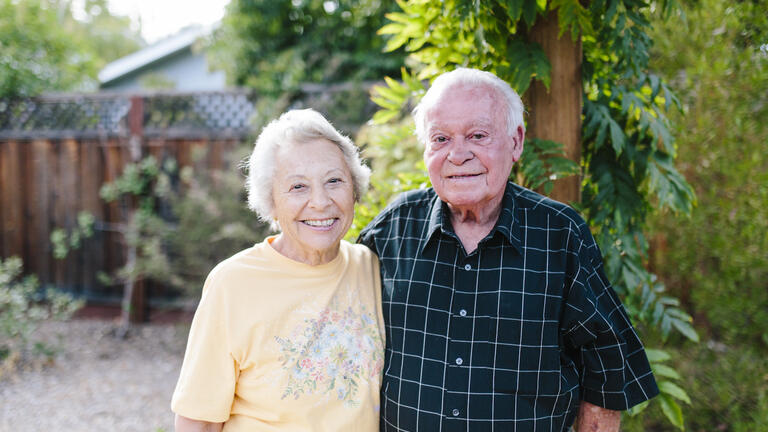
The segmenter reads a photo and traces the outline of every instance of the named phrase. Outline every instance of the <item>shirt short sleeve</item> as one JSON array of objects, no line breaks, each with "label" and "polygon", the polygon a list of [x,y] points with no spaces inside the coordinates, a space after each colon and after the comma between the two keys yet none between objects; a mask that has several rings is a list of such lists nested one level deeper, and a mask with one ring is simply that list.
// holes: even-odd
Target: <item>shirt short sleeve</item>
[{"label": "shirt short sleeve", "polygon": [[225,297],[225,287],[218,284],[217,269],[213,270],[205,283],[201,299],[193,319],[180,376],[171,403],[172,411],[182,416],[197,420],[213,422],[224,422],[229,418],[236,386],[238,366],[233,356],[227,326],[227,303]]},{"label": "shirt short sleeve", "polygon": [[639,403],[656,396],[659,392],[642,345],[623,306],[604,274],[600,252],[593,238],[586,227],[581,227],[568,267],[570,285],[567,290],[562,327],[564,342],[578,353],[574,360],[581,371],[581,399],[612,410],[625,410]]}]

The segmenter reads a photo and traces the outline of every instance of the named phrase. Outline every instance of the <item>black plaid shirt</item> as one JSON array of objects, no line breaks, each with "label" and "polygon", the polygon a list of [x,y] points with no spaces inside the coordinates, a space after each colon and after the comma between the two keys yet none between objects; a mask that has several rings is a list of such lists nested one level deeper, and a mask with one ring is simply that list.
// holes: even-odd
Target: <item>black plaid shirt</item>
[{"label": "black plaid shirt", "polygon": [[571,208],[509,182],[503,201],[503,208],[496,226],[468,256],[450,225],[447,205],[441,202],[432,189],[413,191],[402,195],[364,229],[359,240],[377,253],[381,263],[384,317],[386,324],[385,370],[381,396],[381,431],[566,431],[574,421],[580,399],[614,410],[624,410],[659,393],[644,351],[619,299],[604,276],[601,254],[583,219]]}]

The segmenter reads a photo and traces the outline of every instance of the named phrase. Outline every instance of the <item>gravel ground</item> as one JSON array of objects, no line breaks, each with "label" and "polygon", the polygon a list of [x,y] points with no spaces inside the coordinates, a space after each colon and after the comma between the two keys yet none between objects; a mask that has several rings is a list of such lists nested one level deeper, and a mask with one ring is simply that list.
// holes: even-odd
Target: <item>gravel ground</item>
[{"label": "gravel ground", "polygon": [[37,331],[34,340],[42,340],[57,351],[52,364],[25,370],[19,370],[0,378],[0,431],[63,431],[104,431],[171,432],[173,428],[173,415],[170,410],[170,400],[181,365],[188,327],[182,324],[157,324],[136,326],[125,341],[113,337],[115,322],[91,319],[44,323]]}]

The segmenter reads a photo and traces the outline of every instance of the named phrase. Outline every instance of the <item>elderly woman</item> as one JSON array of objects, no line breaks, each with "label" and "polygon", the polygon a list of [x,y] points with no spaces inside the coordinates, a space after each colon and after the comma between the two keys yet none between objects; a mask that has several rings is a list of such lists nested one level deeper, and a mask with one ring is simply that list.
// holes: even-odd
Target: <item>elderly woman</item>
[{"label": "elderly woman", "polygon": [[380,298],[379,264],[376,257],[366,247],[342,241],[353,220],[354,204],[366,188],[370,170],[361,164],[355,145],[313,109],[286,112],[262,130],[250,159],[248,183],[249,206],[281,232],[221,262],[208,275],[192,325],[182,368],[172,402],[177,431],[342,431],[378,431],[379,401],[384,335]]}]

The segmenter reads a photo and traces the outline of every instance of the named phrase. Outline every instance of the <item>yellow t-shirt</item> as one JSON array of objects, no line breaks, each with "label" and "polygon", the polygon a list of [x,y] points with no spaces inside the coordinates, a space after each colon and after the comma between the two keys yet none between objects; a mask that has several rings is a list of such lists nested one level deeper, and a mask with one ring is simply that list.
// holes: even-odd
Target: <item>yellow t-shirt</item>
[{"label": "yellow t-shirt", "polygon": [[273,249],[272,237],[218,264],[208,276],[191,328],[183,365],[172,401],[172,411],[185,417],[212,422],[225,422],[224,431],[378,431],[379,415],[379,392],[383,362],[384,336],[378,259],[367,247],[342,241],[338,256],[327,264],[312,266],[291,260]]}]

